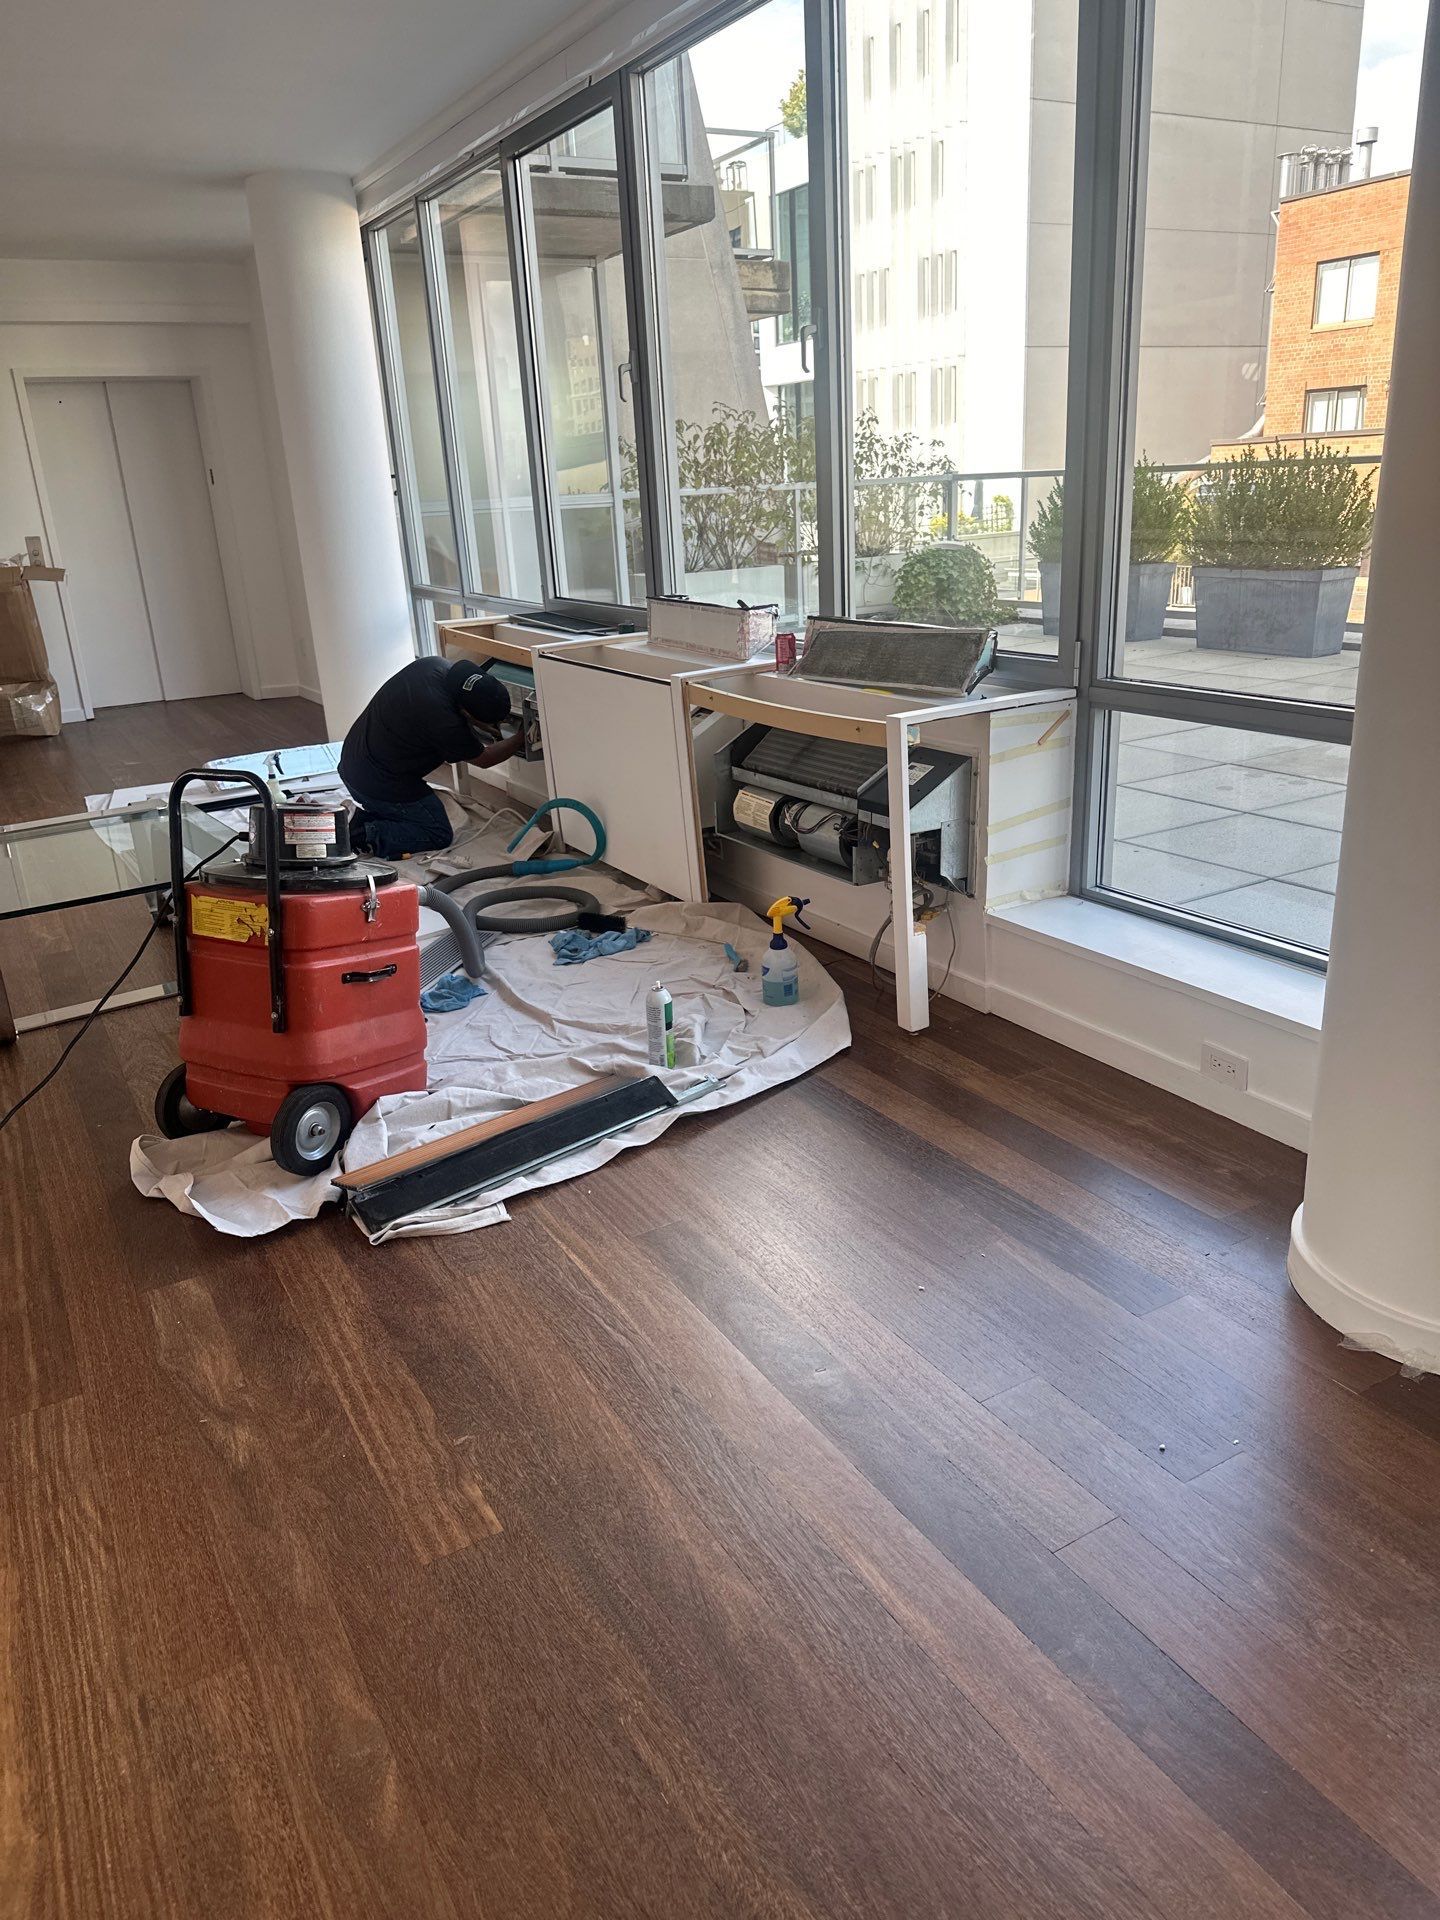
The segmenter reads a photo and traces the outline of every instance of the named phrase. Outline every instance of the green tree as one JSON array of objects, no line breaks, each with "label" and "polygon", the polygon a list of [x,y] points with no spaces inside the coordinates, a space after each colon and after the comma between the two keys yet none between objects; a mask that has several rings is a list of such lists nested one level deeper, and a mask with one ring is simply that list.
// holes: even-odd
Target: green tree
[{"label": "green tree", "polygon": [[780,102],[780,120],[786,131],[797,139],[805,137],[807,129],[807,89],[805,72],[801,70]]}]

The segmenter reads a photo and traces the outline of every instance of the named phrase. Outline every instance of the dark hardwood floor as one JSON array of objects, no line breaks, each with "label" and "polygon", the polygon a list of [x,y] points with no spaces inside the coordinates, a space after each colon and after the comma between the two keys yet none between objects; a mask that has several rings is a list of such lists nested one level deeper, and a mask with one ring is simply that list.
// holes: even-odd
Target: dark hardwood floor
[{"label": "dark hardwood floor", "polygon": [[[0,1138],[5,1233],[0,1273],[0,1911],[21,1916],[392,1916],[806,1920],[1000,1916],[1215,1920],[1439,1915],[1440,1420],[1431,1387],[1339,1342],[1289,1294],[1282,1263],[1300,1156],[1002,1022],[942,1002],[928,1035],[906,1039],[856,963],[832,956],[851,1003],[855,1046],[821,1072],[721,1116],[691,1119],[587,1179],[515,1202],[511,1224],[463,1238],[369,1248],[334,1215],[255,1244],[229,1241],[132,1191],[126,1153],[173,1052],[173,1009],[153,1005],[103,1018],[58,1080]],[[54,1057],[49,1033],[0,1058],[0,1106]]]}]

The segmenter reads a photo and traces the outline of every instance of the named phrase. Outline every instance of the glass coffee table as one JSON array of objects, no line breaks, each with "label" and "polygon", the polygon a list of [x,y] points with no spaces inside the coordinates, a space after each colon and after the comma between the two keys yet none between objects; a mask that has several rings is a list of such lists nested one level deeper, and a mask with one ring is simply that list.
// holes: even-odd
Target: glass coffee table
[{"label": "glass coffee table", "polygon": [[[0,922],[133,896],[148,896],[152,911],[158,918],[170,883],[168,806],[162,798],[126,806],[0,827]],[[181,808],[186,871],[219,852],[236,835],[235,810],[244,805],[245,793],[238,787],[234,793]],[[82,1017],[94,1010],[94,1000],[12,1018],[3,979],[0,975],[0,1046],[13,1042],[17,1033]],[[173,981],[115,994],[106,1008],[169,996],[176,991]]]}]

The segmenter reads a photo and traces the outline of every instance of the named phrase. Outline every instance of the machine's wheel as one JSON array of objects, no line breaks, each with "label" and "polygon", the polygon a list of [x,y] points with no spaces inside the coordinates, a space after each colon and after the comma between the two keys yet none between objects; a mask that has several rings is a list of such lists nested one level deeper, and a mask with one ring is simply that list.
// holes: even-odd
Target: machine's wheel
[{"label": "machine's wheel", "polygon": [[182,1062],[168,1073],[155,1095],[154,1112],[157,1127],[165,1138],[174,1139],[225,1128],[230,1124],[227,1116],[196,1107],[189,1100],[186,1090],[186,1068]]},{"label": "machine's wheel", "polygon": [[332,1084],[307,1084],[294,1088],[281,1103],[271,1124],[270,1141],[273,1158],[282,1169],[300,1175],[314,1174],[329,1165],[353,1128],[353,1117],[349,1099],[341,1088]]}]

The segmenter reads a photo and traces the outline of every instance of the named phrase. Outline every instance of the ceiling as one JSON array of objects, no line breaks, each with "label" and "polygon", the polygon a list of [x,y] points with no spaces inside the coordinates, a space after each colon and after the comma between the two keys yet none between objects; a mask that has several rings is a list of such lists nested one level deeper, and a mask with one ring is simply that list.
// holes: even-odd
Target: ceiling
[{"label": "ceiling", "polygon": [[7,55],[0,63],[0,257],[89,258],[234,257],[249,250],[243,177],[270,167],[360,173],[579,9],[573,0],[328,0],[22,0],[7,16]]}]

